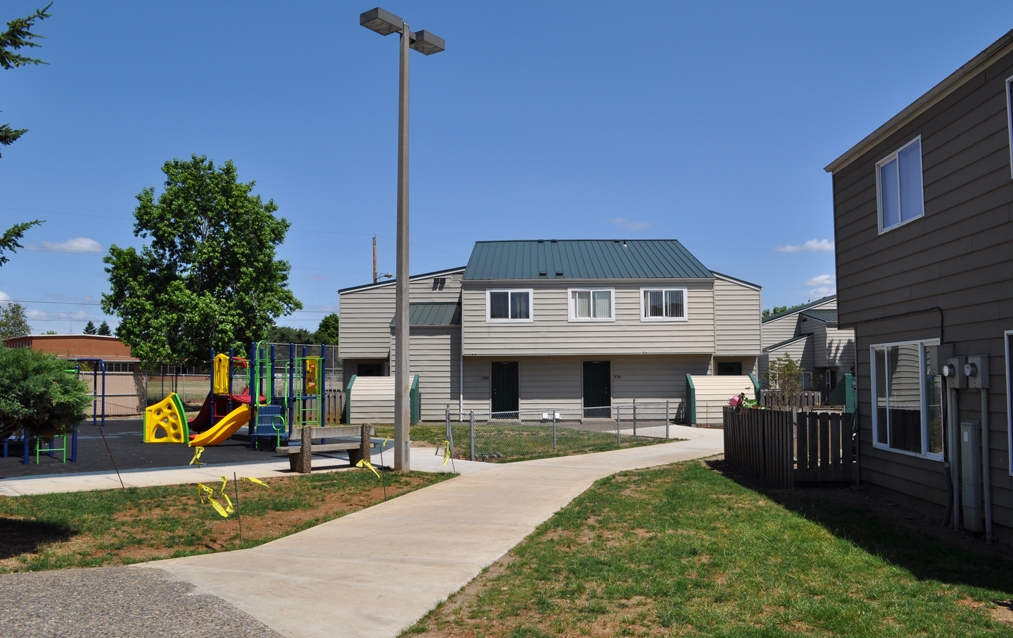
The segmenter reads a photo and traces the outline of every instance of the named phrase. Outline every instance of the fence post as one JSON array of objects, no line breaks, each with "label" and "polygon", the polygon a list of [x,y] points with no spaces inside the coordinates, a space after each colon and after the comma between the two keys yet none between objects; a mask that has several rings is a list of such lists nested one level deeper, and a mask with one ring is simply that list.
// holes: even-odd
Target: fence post
[{"label": "fence post", "polygon": [[552,410],[552,429],[553,451],[554,455],[557,451],[557,427],[556,412],[554,408]]},{"label": "fence post", "polygon": [[475,462],[475,417],[474,410],[471,410],[470,415],[470,460]]},{"label": "fence post", "polygon": [[450,407],[447,403],[446,410],[446,437],[449,442],[451,435]]},{"label": "fence post", "polygon": [[669,431],[670,423],[670,402],[666,399],[665,406],[665,420],[666,418],[665,427],[665,435],[666,441],[670,436],[670,429]]},{"label": "fence post", "polygon": [[621,436],[620,432],[621,422],[621,406],[616,406],[616,412],[617,416],[616,423],[617,445],[621,445]]},{"label": "fence post", "polygon": [[636,399],[633,399],[633,436],[636,437],[637,435],[637,410]]}]

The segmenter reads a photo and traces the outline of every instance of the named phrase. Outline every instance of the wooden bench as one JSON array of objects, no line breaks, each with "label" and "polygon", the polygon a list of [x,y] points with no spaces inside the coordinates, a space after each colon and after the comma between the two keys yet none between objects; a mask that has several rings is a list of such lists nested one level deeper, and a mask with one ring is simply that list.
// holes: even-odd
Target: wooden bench
[{"label": "wooden bench", "polygon": [[[367,424],[359,426],[347,426],[305,427],[293,431],[293,438],[299,438],[301,445],[290,445],[275,448],[277,453],[288,453],[291,471],[301,473],[311,473],[311,458],[313,453],[337,451],[347,451],[350,463],[353,466],[364,458],[370,458],[371,438],[375,433],[374,426]],[[324,440],[328,442],[313,443]]]}]

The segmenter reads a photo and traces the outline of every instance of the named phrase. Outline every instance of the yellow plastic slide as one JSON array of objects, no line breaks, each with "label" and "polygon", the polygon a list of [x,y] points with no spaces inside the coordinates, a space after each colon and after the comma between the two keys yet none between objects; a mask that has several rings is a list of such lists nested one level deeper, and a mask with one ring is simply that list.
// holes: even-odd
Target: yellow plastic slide
[{"label": "yellow plastic slide", "polygon": [[189,442],[190,447],[205,447],[217,445],[232,436],[239,428],[248,423],[252,412],[248,406],[243,405],[226,415],[217,425],[198,435]]}]

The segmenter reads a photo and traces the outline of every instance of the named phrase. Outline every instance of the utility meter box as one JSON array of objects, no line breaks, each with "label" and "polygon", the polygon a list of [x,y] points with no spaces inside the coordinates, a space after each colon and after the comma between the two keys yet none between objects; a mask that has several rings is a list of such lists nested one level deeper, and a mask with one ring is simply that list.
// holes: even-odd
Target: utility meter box
[{"label": "utility meter box", "polygon": [[967,387],[971,389],[989,389],[989,374],[988,355],[967,356],[967,362],[965,366],[965,371],[968,383]]},{"label": "utility meter box", "polygon": [[981,462],[980,422],[976,421],[962,421],[960,425],[961,494],[962,516],[964,527],[970,531],[977,532],[983,531],[983,521]]},{"label": "utility meter box", "polygon": [[955,356],[947,359],[946,364],[942,373],[946,380],[947,387],[951,389],[967,389],[967,378],[965,374],[966,356]]}]

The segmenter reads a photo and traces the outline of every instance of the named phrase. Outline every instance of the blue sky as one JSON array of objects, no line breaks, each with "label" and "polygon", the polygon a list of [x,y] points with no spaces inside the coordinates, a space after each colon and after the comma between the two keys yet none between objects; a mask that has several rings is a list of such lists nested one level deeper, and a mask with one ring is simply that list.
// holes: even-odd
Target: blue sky
[{"label": "blue sky", "polygon": [[[447,52],[428,57],[411,53],[411,271],[421,273],[465,264],[475,240],[538,238],[677,238],[711,269],[763,285],[764,307],[802,303],[834,289],[832,181],[822,168],[1013,26],[1013,5],[1008,2],[742,2],[386,2],[383,7],[447,40]],[[278,256],[292,263],[291,287],[306,308],[278,323],[314,329],[324,313],[338,310],[337,289],[371,281],[371,236],[378,235],[380,272],[394,271],[397,77],[397,36],[383,38],[358,26],[358,14],[375,5],[340,2],[57,2],[36,30],[47,37],[33,53],[50,64],[0,72],[0,121],[31,130],[0,157],[0,228],[35,217],[47,220],[23,240],[29,245],[0,270],[0,299],[24,300],[34,331],[80,332],[86,321],[104,319],[97,302],[108,286],[101,259],[111,245],[139,245],[131,230],[136,195],[146,186],[161,191],[163,162],[202,153],[218,163],[233,159],[242,181],[257,181],[256,192],[276,202],[293,227]],[[27,14],[45,2],[3,1],[0,21]]]}]

